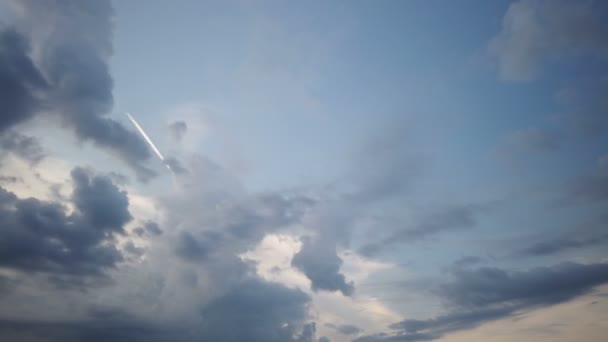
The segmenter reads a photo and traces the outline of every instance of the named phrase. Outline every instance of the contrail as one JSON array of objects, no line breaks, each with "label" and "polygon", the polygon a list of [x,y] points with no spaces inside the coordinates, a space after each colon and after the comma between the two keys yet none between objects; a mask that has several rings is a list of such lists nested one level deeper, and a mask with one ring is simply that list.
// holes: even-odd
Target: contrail
[{"label": "contrail", "polygon": [[167,162],[162,154],[142,128],[138,123],[130,114],[131,113],[126,112],[125,114],[141,134],[147,142],[154,152],[169,171],[175,176],[175,173],[172,168],[170,164],[168,163]]},{"label": "contrail", "polygon": [[143,129],[133,117],[127,112],[125,114],[134,125],[144,138],[150,146],[155,153],[163,163],[165,163],[165,159],[161,153],[148,136]]}]

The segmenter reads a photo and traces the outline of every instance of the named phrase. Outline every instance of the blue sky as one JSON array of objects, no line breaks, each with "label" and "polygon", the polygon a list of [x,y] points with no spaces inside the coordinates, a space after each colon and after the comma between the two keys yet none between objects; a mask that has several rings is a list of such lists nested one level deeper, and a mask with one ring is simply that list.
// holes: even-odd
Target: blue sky
[{"label": "blue sky", "polygon": [[[197,341],[469,341],[600,341],[606,335],[608,266],[607,260],[608,132],[606,93],[608,86],[607,7],[601,1],[531,0],[505,1],[173,1],[65,1],[53,3],[6,1],[0,2],[0,227],[0,336],[25,341],[27,329],[36,341],[102,340]],[[130,111],[165,156],[161,162],[124,113]]]}]

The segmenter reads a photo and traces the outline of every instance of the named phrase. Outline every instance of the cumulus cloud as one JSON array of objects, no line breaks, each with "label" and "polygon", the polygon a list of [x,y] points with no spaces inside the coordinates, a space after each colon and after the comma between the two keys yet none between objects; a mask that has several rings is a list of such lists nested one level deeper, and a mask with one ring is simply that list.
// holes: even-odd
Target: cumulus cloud
[{"label": "cumulus cloud", "polygon": [[318,240],[304,239],[301,249],[292,259],[292,265],[303,272],[311,282],[311,288],[315,291],[320,290],[335,291],[339,291],[346,296],[352,296],[354,289],[353,283],[347,283],[343,274],[339,273],[340,268],[343,262],[342,259],[337,256],[334,244],[326,243]]},{"label": "cumulus cloud", "polygon": [[221,341],[257,341],[261,342],[310,341],[314,333],[310,326],[305,327],[301,337],[295,337],[301,322],[307,318],[307,305],[310,299],[304,292],[287,288],[282,285],[268,282],[258,279],[250,279],[238,284],[226,294],[212,301],[202,309],[203,327],[204,335],[208,340]]},{"label": "cumulus cloud", "polygon": [[608,33],[608,26],[603,19],[607,9],[602,1],[577,2],[561,0],[556,1],[538,0],[520,0],[510,5],[503,19],[502,30],[490,43],[489,50],[497,58],[500,77],[505,80],[516,81],[525,81],[533,79],[537,74],[542,63],[565,57],[592,56],[604,59],[608,57],[608,45],[605,38]]},{"label": "cumulus cloud", "polygon": [[[108,1],[85,2],[73,1],[47,2],[31,1],[21,1],[16,4],[21,9],[18,28],[4,29],[0,34],[0,83],[3,116],[0,120],[0,133],[41,113],[58,115],[63,125],[71,129],[78,139],[92,142],[115,153],[135,170],[140,180],[146,180],[154,176],[154,172],[144,165],[150,154],[148,146],[136,133],[127,129],[121,124],[107,116],[113,105],[112,88],[114,83],[109,73],[108,60],[112,53],[111,35],[112,31],[112,7]],[[35,45],[35,55],[30,45]]]},{"label": "cumulus cloud", "polygon": [[19,198],[13,193],[0,188],[0,221],[3,225],[0,229],[0,264],[5,267],[26,272],[48,272],[52,274],[85,275],[101,275],[105,269],[114,267],[123,257],[111,242],[113,235],[122,233],[125,224],[131,220],[126,193],[119,189],[105,176],[91,174],[79,167],[72,171],[73,192],[71,202],[77,210],[70,213],[61,203],[41,201],[35,198]]}]

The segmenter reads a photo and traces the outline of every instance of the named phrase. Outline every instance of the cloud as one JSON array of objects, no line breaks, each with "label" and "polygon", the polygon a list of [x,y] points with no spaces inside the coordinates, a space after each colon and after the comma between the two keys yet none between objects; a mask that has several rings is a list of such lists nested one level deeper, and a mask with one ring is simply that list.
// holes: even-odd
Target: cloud
[{"label": "cloud", "polygon": [[[238,284],[226,294],[212,301],[202,309],[203,332],[206,340],[219,341],[246,341],[273,342],[294,341],[294,335],[298,326],[307,316],[307,308],[310,298],[304,292],[287,288],[282,285],[268,282],[258,279],[249,279]],[[309,336],[311,332],[305,330],[304,336]]]},{"label": "cloud", "polygon": [[0,336],[1,340],[19,341],[70,342],[89,341],[93,342],[110,341],[124,342],[133,341],[146,341],[159,342],[172,341],[183,342],[192,341],[187,334],[174,328],[156,322],[139,320],[118,311],[113,313],[93,312],[85,319],[74,321],[13,320],[0,320]]},{"label": "cloud", "polygon": [[303,239],[301,250],[294,255],[291,264],[305,274],[311,282],[311,288],[315,291],[321,290],[334,291],[339,291],[346,296],[352,296],[354,289],[353,283],[347,283],[343,274],[339,274],[339,270],[343,262],[336,254],[335,245],[319,240]]},{"label": "cloud", "polygon": [[138,247],[131,241],[127,241],[123,246],[124,251],[134,256],[139,257],[143,255],[145,251],[145,249],[140,247]]},{"label": "cloud", "polygon": [[467,267],[481,263],[484,259],[476,256],[464,256],[455,261],[453,264],[454,267]]},{"label": "cloud", "polygon": [[156,222],[152,221],[148,221],[143,224],[145,225],[133,229],[133,231],[137,236],[141,237],[147,234],[154,236],[162,235],[163,233],[162,229],[160,227]]},{"label": "cloud", "polygon": [[41,201],[35,198],[22,199],[0,187],[0,221],[2,225],[0,229],[0,266],[27,272],[47,272],[51,274],[98,276],[106,269],[114,267],[123,258],[112,242],[113,235],[122,233],[124,225],[131,219],[128,209],[128,201],[125,193],[112,184],[108,177],[90,174],[79,167],[72,171],[73,192],[71,200],[76,210],[70,213],[61,203]]},{"label": "cloud", "polygon": [[[113,85],[107,62],[112,52],[111,41],[113,11],[109,1],[97,1],[93,3],[75,1],[55,2],[21,1],[15,4],[21,8],[18,29],[10,29],[0,32],[0,84],[3,112],[8,113],[0,118],[0,133],[41,113],[59,115],[63,125],[72,129],[78,139],[90,141],[115,153],[135,170],[140,180],[145,181],[154,176],[154,172],[144,165],[151,154],[145,142],[134,132],[126,129],[123,125],[107,116],[113,105],[112,89]],[[34,59],[30,44],[34,44],[36,53]]]},{"label": "cloud", "polygon": [[39,163],[45,156],[44,150],[36,138],[17,133],[13,131],[10,131],[0,134],[0,150],[11,153],[23,159],[32,165]]},{"label": "cloud", "polygon": [[357,326],[348,324],[336,325],[329,323],[328,323],[324,325],[339,332],[344,335],[355,335],[361,332],[362,330],[358,327]]},{"label": "cloud", "polygon": [[201,237],[197,238],[191,233],[186,231],[181,233],[177,242],[176,255],[185,260],[200,262],[206,260],[215,249],[219,248],[223,238],[221,234],[213,232],[201,232]]},{"label": "cloud", "polygon": [[486,322],[512,316],[520,312],[540,307],[555,305],[572,299],[588,292],[597,286],[608,283],[608,263],[587,264],[565,263],[550,267],[540,267],[525,271],[508,272],[497,268],[484,267],[472,270],[459,268],[452,269],[453,279],[439,286],[435,293],[450,305],[453,311],[428,319],[409,319],[389,325],[389,328],[397,332],[366,336],[356,341],[421,341],[438,339],[447,334],[457,331],[474,328]]},{"label": "cloud", "polygon": [[521,254],[529,256],[543,256],[557,254],[564,251],[602,245],[608,242],[608,233],[604,233],[590,234],[586,236],[580,236],[580,233],[575,233],[560,237],[549,239],[535,243],[525,248],[521,252]]},{"label": "cloud", "polygon": [[454,205],[441,208],[434,209],[429,213],[425,215],[416,223],[411,226],[401,229],[394,230],[388,236],[377,242],[368,243],[360,248],[360,252],[367,256],[373,256],[390,246],[399,243],[406,243],[416,241],[431,235],[442,232],[465,229],[474,227],[477,223],[476,215],[488,209],[488,205]]},{"label": "cloud", "polygon": [[87,309],[84,316],[76,320],[61,321],[51,320],[5,319],[0,320],[0,339],[14,341],[43,341],[47,342],[72,341],[179,341],[185,342],[204,341],[217,341],[236,342],[241,341],[264,342],[311,342],[315,340],[315,323],[306,323],[310,298],[302,291],[287,288],[279,284],[267,282],[255,277],[247,277],[234,284],[221,295],[207,303],[202,305],[196,302],[197,298],[191,298],[191,304],[199,307],[199,311],[187,320],[177,321],[167,321],[156,318],[138,318],[125,308],[120,307],[95,305]]},{"label": "cloud", "polygon": [[72,180],[74,184],[74,190],[72,196],[72,200],[77,209],[83,214],[83,218],[93,226],[108,230],[119,232],[123,232],[123,226],[130,221],[132,217],[128,210],[128,200],[127,193],[119,189],[112,181],[109,177],[99,176],[94,176],[89,172],[81,168],[75,168],[71,173]]},{"label": "cloud", "polygon": [[566,263],[550,267],[542,267],[520,272],[508,272],[501,269],[485,267],[474,270],[457,270],[453,272],[454,280],[441,286],[437,293],[454,305],[464,308],[477,308],[500,304],[505,305],[517,305],[520,309],[540,305],[551,305],[563,302],[585,293],[594,287],[608,282],[608,264],[601,263],[595,264],[586,264]]},{"label": "cloud", "polygon": [[0,135],[9,128],[33,116],[42,106],[39,93],[44,91],[49,87],[44,78],[30,57],[31,48],[27,39],[14,29],[5,29],[0,32],[0,99],[3,114],[0,118]]},{"label": "cloud", "polygon": [[179,120],[180,121],[175,121],[169,124],[168,126],[170,134],[173,139],[177,141],[181,141],[184,135],[186,134],[188,126],[187,126],[186,122]]},{"label": "cloud", "polygon": [[537,0],[520,0],[510,5],[503,19],[501,32],[489,43],[489,52],[497,58],[500,77],[505,80],[514,81],[525,81],[532,80],[537,75],[539,67],[542,63],[565,57],[590,56],[605,59],[608,55],[608,45],[605,38],[608,33],[608,26],[603,19],[607,9],[601,1],[577,2],[562,0],[555,1]]}]

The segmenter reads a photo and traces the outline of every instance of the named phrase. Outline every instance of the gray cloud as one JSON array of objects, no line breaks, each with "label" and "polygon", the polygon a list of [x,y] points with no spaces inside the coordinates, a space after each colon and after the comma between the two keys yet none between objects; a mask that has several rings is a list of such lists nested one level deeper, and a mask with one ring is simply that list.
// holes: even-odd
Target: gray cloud
[{"label": "gray cloud", "polygon": [[189,171],[184,167],[183,167],[180,161],[174,157],[166,157],[164,161],[169,167],[176,175],[181,175],[186,173]]},{"label": "gray cloud", "polygon": [[48,85],[30,57],[31,48],[27,39],[13,29],[0,31],[0,103],[2,103],[2,115],[0,115],[0,134],[7,129],[33,116],[38,109],[42,106],[39,93],[47,89]]},{"label": "gray cloud", "polygon": [[110,341],[124,342],[133,341],[145,341],[160,342],[171,341],[184,342],[193,341],[188,334],[158,322],[151,322],[139,320],[124,314],[100,314],[92,313],[90,318],[75,321],[0,320],[0,339],[10,341],[63,342],[72,342],[89,341],[93,342]]},{"label": "gray cloud", "polygon": [[126,192],[119,189],[108,176],[94,176],[89,172],[81,168],[75,168],[71,173],[72,180],[74,184],[74,190],[72,196],[72,200],[74,204],[82,214],[84,219],[93,226],[98,227],[101,229],[119,232],[123,232],[123,226],[133,218],[128,210],[128,200]]},{"label": "gray cloud", "polygon": [[0,176],[0,183],[15,183],[24,181],[19,177],[13,176],[12,176]]},{"label": "gray cloud", "polygon": [[182,232],[179,236],[176,248],[176,254],[184,260],[195,261],[203,261],[210,257],[210,254],[213,253],[214,249],[217,249],[224,238],[221,234],[213,232],[205,232],[199,233],[200,237],[195,237],[191,232]]},{"label": "gray cloud", "polygon": [[435,340],[439,336],[426,333],[397,334],[378,333],[380,334],[362,336],[352,341],[355,342],[405,342],[428,341]]},{"label": "gray cloud", "polygon": [[140,247],[138,247],[131,241],[127,241],[123,246],[124,251],[134,256],[139,257],[143,255],[145,251],[145,249]]},{"label": "gray cloud", "polygon": [[351,171],[345,175],[343,182],[323,190],[322,199],[309,216],[305,223],[306,227],[312,230],[315,238],[305,241],[301,250],[294,257],[291,264],[305,273],[311,282],[312,290],[340,291],[349,297],[354,291],[354,284],[347,282],[340,270],[343,261],[337,254],[338,248],[348,248],[352,234],[359,221],[366,218],[375,208],[388,201],[403,199],[413,187],[413,181],[420,176],[423,164],[421,159],[409,146],[412,138],[405,122],[396,122],[355,151]]},{"label": "gray cloud", "polygon": [[568,263],[550,267],[541,267],[522,272],[507,272],[501,269],[484,267],[474,270],[465,270],[461,269],[453,271],[454,281],[442,285],[438,291],[439,295],[454,305],[465,308],[476,308],[494,305],[516,305],[521,308],[539,305],[552,305],[568,300],[585,293],[595,286],[608,282],[608,264],[601,263],[595,264],[585,264]]},{"label": "gray cloud", "polygon": [[508,272],[501,269],[485,267],[472,270],[457,268],[452,271],[453,279],[439,286],[435,292],[453,308],[452,312],[429,319],[409,319],[390,325],[389,328],[397,332],[366,336],[355,341],[421,341],[437,339],[452,332],[474,328],[486,322],[512,316],[529,309],[562,303],[589,292],[593,288],[608,282],[608,263],[588,264],[566,263],[550,267],[542,267],[524,271]]},{"label": "gray cloud", "polygon": [[[302,291],[289,289],[279,284],[266,282],[259,279],[248,279],[237,285],[227,293],[206,305],[202,311],[203,333],[207,340],[218,341],[245,341],[273,342],[293,341],[299,323],[307,317],[307,308],[310,298]],[[305,329],[302,336],[306,337],[314,333]]]},{"label": "gray cloud", "polygon": [[586,236],[582,236],[578,233],[574,234],[567,234],[567,235],[555,238],[550,238],[533,244],[521,250],[521,254],[529,256],[543,256],[556,254],[568,250],[583,248],[602,245],[608,242],[608,233],[589,234]]},{"label": "gray cloud", "polygon": [[454,267],[467,267],[481,263],[483,260],[483,258],[475,256],[464,256],[455,261],[453,264]]},{"label": "gray cloud", "polygon": [[187,126],[186,122],[182,121],[177,121],[170,123],[168,126],[170,134],[173,139],[177,141],[181,141],[184,135],[186,134],[187,130]]},{"label": "gray cloud", "polygon": [[357,326],[348,324],[336,325],[330,323],[326,323],[325,326],[335,330],[345,335],[354,335],[360,333],[362,330],[358,327]]},{"label": "gray cloud", "polygon": [[2,225],[0,229],[0,264],[5,267],[28,272],[46,272],[71,275],[101,275],[104,269],[113,267],[122,259],[121,255],[111,242],[113,234],[123,232],[123,226],[131,219],[125,193],[116,188],[107,177],[89,174],[82,169],[77,168],[72,171],[72,179],[74,186],[72,202],[77,210],[68,214],[66,208],[58,203],[41,201],[35,198],[20,199],[14,194],[0,188],[0,221]]},{"label": "gray cloud", "polygon": [[[21,1],[16,4],[21,7],[20,31],[9,29],[0,33],[0,83],[3,116],[0,120],[0,133],[17,124],[21,123],[42,112],[57,114],[65,126],[71,128],[79,139],[91,141],[101,147],[109,149],[126,162],[135,170],[140,180],[144,181],[154,176],[154,172],[144,165],[150,154],[147,144],[135,133],[107,116],[113,105],[112,89],[113,85],[106,60],[111,56],[112,8],[108,1],[85,2],[75,1],[46,2],[32,1]],[[35,44],[40,53],[34,61],[31,57],[30,43]],[[21,32],[27,32],[27,37]]]},{"label": "gray cloud", "polygon": [[45,156],[44,150],[36,138],[20,134],[13,131],[8,131],[0,135],[0,150],[11,153],[25,160],[31,164],[38,164]]},{"label": "gray cloud", "polygon": [[279,284],[267,282],[255,277],[247,277],[232,285],[221,295],[202,306],[197,316],[188,321],[167,321],[140,318],[121,307],[103,306],[94,306],[89,308],[85,317],[79,320],[62,321],[44,320],[0,320],[0,339],[10,341],[43,341],[47,342],[106,341],[147,341],[170,342],[218,341],[235,342],[242,341],[265,342],[311,342],[315,340],[315,323],[305,324],[310,299],[303,291],[290,289]]},{"label": "gray cloud", "polygon": [[133,229],[133,231],[137,236],[141,237],[147,234],[153,236],[158,236],[163,234],[163,232],[159,225],[156,222],[152,221],[146,221],[143,226]]},{"label": "gray cloud", "polygon": [[412,226],[401,229],[395,230],[386,237],[378,242],[369,243],[361,247],[360,252],[365,255],[372,256],[397,243],[411,242],[419,240],[428,236],[442,232],[470,228],[474,227],[477,223],[476,215],[488,209],[488,205],[456,205],[437,209],[433,209],[432,212],[422,217],[419,221]]},{"label": "gray cloud", "polygon": [[346,296],[351,296],[354,291],[354,284],[346,282],[344,275],[340,274],[339,270],[342,264],[342,260],[336,255],[335,245],[319,240],[304,239],[301,249],[292,259],[292,265],[303,272],[311,282],[311,288],[315,291],[320,290],[335,291],[339,291]]},{"label": "gray cloud", "polygon": [[608,33],[608,25],[604,19],[607,8],[602,1],[578,2],[561,0],[555,1],[521,0],[511,4],[503,19],[502,30],[490,43],[489,50],[497,59],[501,79],[516,81],[524,81],[533,79],[538,72],[539,66],[544,62],[565,57],[575,57],[585,55],[602,58],[608,57],[608,44],[605,38]]}]

